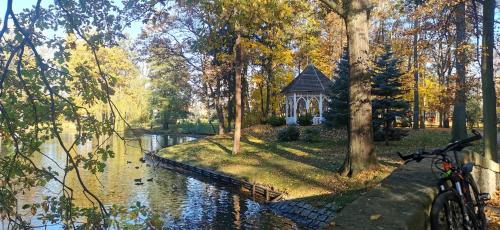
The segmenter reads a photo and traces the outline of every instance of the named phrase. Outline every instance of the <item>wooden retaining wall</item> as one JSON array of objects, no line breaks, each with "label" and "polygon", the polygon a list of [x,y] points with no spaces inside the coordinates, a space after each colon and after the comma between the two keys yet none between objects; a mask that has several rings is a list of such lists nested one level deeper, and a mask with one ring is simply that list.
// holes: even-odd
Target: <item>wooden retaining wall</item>
[{"label": "wooden retaining wall", "polygon": [[278,201],[282,199],[284,194],[280,192],[274,190],[261,185],[242,180],[210,170],[175,161],[161,156],[157,155],[155,151],[149,151],[151,152],[146,152],[146,156],[155,161],[167,165],[182,169],[205,177],[226,184],[228,184],[234,187],[246,190],[254,197],[258,196],[263,199],[267,202],[273,202]]}]

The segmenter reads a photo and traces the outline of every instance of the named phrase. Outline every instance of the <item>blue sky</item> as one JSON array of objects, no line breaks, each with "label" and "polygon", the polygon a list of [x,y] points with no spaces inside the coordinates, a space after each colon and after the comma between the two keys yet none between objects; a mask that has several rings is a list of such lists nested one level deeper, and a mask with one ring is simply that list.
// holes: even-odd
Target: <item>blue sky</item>
[{"label": "blue sky", "polygon": [[[37,1],[35,0],[13,0],[13,11],[16,13],[20,12],[24,9],[29,8],[33,8]],[[142,22],[133,22],[131,26],[127,28],[125,28],[124,32],[128,34],[132,39],[137,38],[141,31],[142,26]],[[0,16],[3,21],[3,16],[5,13],[7,2],[6,0],[0,0]],[[54,0],[42,0],[42,5],[43,7],[47,7],[49,5],[54,3]],[[121,4],[121,0],[112,0],[118,4],[116,5],[122,6]]]},{"label": "blue sky", "polygon": [[[13,9],[16,13],[21,11],[26,8],[31,8],[36,4],[36,0],[13,0]],[[143,26],[142,22],[141,22],[135,21],[137,22],[133,22],[131,26],[127,28],[125,28],[124,32],[128,34],[130,38],[135,39],[140,34],[142,26]],[[0,0],[0,15],[3,19],[3,17],[6,8],[7,2],[6,0]],[[49,4],[53,4],[54,0],[42,0],[42,6],[48,6]],[[500,22],[500,11],[496,9],[495,16],[496,20]],[[111,0],[114,1],[118,6],[122,6],[121,2],[123,2],[120,0]]]}]

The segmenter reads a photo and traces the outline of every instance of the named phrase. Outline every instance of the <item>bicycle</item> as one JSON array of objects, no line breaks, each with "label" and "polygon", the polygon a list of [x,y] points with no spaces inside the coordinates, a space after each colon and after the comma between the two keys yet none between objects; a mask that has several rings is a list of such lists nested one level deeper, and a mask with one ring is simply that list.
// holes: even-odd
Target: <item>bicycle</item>
[{"label": "bicycle", "polygon": [[[398,152],[396,153],[407,163],[414,161],[419,162],[426,158],[432,158],[432,168],[437,168],[441,173],[438,184],[439,192],[433,202],[431,210],[431,229],[434,230],[448,229],[452,230],[459,229],[483,230],[487,229],[487,220],[484,212],[485,202],[490,199],[489,193],[480,193],[474,180],[471,174],[474,166],[472,163],[463,164],[459,160],[457,152],[462,151],[465,147],[470,146],[472,142],[482,139],[481,134],[475,130],[472,131],[474,135],[465,139],[453,142],[442,148],[435,149],[430,152],[422,150],[412,154],[404,156]],[[453,152],[454,158],[454,162],[448,154],[449,152]]]}]

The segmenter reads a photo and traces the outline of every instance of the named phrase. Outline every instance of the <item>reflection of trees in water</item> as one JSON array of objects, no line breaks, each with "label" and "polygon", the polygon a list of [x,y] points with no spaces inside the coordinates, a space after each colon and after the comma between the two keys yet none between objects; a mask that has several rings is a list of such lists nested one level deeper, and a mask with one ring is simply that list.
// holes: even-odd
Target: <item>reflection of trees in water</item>
[{"label": "reflection of trees in water", "polygon": [[240,229],[241,228],[240,213],[240,198],[238,195],[234,195],[232,196],[233,200],[233,204],[234,222],[233,221],[234,226],[236,229]]},{"label": "reflection of trees in water", "polygon": [[151,174],[156,174],[154,177],[154,182],[149,182],[155,186],[149,186],[148,191],[148,196],[147,198],[151,208],[155,211],[160,212],[165,212],[170,214],[173,218],[178,219],[181,215],[186,192],[187,192],[186,176],[165,169],[159,168],[155,171],[151,170]]},{"label": "reflection of trees in water", "polygon": [[[137,140],[124,142],[116,136],[106,142],[115,153],[115,157],[106,162],[107,166],[104,171],[96,176],[82,169],[82,176],[88,187],[107,205],[115,204],[129,206],[137,201],[157,212],[163,213],[168,226],[174,228],[204,229],[209,228],[217,229],[224,228],[243,228],[250,226],[268,226],[274,222],[279,223],[283,220],[276,219],[271,222],[262,219],[260,214],[261,210],[258,204],[231,192],[186,176],[173,171],[161,168],[154,169],[152,162],[142,163],[138,160],[143,156],[143,150],[155,149],[171,144],[176,144],[192,139],[180,136],[172,136],[144,135],[141,145]],[[42,166],[57,169],[57,164],[65,165],[66,159],[62,149],[55,141],[49,141],[41,146],[41,151],[57,163],[39,154],[33,155],[33,161]],[[18,197],[21,204],[41,201],[44,196],[49,195],[58,196],[61,188],[57,182],[51,182],[43,188],[33,189]],[[74,205],[91,207],[91,203],[84,197],[81,187],[75,174],[71,172],[66,179],[66,184],[74,188]],[[92,141],[77,147],[77,151],[71,154],[87,154],[93,151],[98,143],[102,144],[103,140],[92,140]],[[73,135],[68,134],[63,136],[65,142],[69,143],[73,142]],[[134,179],[142,178],[143,185],[135,185]],[[153,177],[152,183],[146,180]],[[151,168],[145,165],[151,163]],[[58,170],[62,176],[62,171]]]},{"label": "reflection of trees in water", "polygon": [[[138,160],[143,156],[143,150],[158,149],[165,146],[165,141],[163,136],[155,135],[147,135],[141,138],[141,143],[137,140],[130,140],[124,141],[117,136],[107,139],[93,140],[78,146],[73,154],[88,154],[94,151],[97,145],[109,145],[115,154],[114,158],[107,160],[104,172],[100,173],[96,176],[85,170],[82,170],[81,174],[88,187],[100,197],[102,198],[105,204],[115,204],[128,206],[136,201],[140,201],[146,205],[150,202],[155,203],[165,203],[165,199],[159,198],[151,202],[147,195],[152,194],[149,190],[154,182],[147,182],[147,179],[154,177],[157,182],[154,171]],[[45,188],[38,188],[32,190],[21,199],[28,201],[41,200],[43,196],[50,195],[57,195],[61,188],[60,185],[54,182],[50,182]],[[41,151],[59,164],[64,167],[66,159],[61,148],[55,140],[50,140],[41,146]],[[79,206],[88,207],[92,205],[84,196],[82,189],[75,174],[70,172],[66,178],[67,185],[74,188],[74,194],[75,204]],[[172,172],[168,173],[162,173],[162,177],[170,179],[169,183],[176,183],[174,187],[178,190],[185,190],[184,176],[179,177],[177,173]],[[50,166],[55,170],[58,166],[49,159],[44,157],[39,154],[35,154],[33,160],[41,166],[47,167]],[[71,144],[75,137],[70,134],[65,134],[62,138],[66,144]],[[138,179],[141,178],[144,184],[141,186],[135,185],[134,179]],[[169,138],[174,141],[170,143],[178,143],[180,138]],[[159,193],[165,197],[172,194]],[[61,169],[60,175],[64,175]]]}]

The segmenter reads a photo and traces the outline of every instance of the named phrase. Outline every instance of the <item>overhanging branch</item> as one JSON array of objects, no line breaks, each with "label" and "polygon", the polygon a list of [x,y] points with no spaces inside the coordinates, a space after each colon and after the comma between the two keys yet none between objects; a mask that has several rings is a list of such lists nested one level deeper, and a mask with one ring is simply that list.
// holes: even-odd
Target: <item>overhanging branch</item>
[{"label": "overhanging branch", "polygon": [[343,18],[345,17],[345,12],[343,8],[338,0],[319,0],[322,2],[330,9],[336,13]]}]

